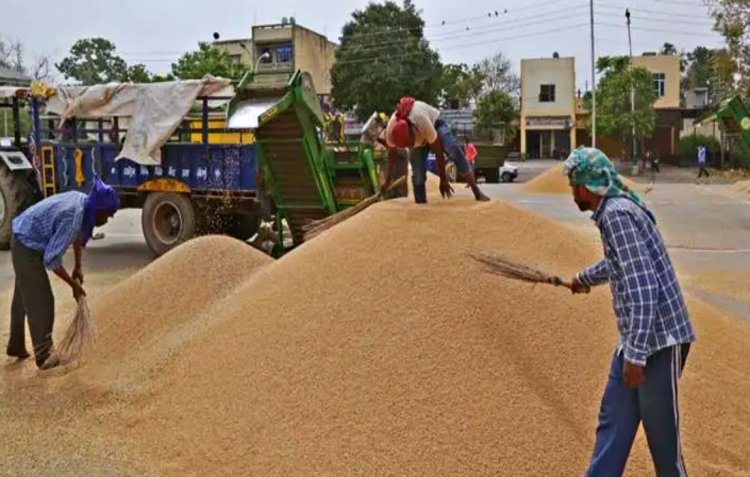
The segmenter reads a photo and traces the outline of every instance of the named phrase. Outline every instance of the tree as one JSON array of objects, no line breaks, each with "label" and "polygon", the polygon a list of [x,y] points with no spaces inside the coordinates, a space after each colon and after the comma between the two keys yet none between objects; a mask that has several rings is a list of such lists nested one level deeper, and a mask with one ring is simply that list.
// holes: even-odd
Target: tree
[{"label": "tree", "polygon": [[[733,74],[737,76],[733,83],[734,88],[747,100],[750,96],[750,46],[748,37],[746,33],[750,25],[750,2],[746,0],[706,0],[714,20],[714,29],[724,36],[727,47],[727,53],[737,67]],[[722,64],[722,69],[726,70],[727,64]]]},{"label": "tree", "polygon": [[447,108],[455,109],[467,107],[478,98],[484,86],[484,76],[479,70],[477,65],[470,67],[465,64],[451,64],[444,66],[441,77],[441,85],[440,102],[442,107]]},{"label": "tree", "polygon": [[143,64],[134,64],[136,65],[131,65],[127,68],[124,80],[136,83],[147,83],[152,81],[151,75]]},{"label": "tree", "polygon": [[512,98],[518,98],[520,95],[520,78],[513,70],[511,61],[504,56],[500,51],[480,61],[477,65],[478,69],[484,77],[484,85],[483,92],[486,93],[493,90],[499,90],[505,92]]},{"label": "tree", "polygon": [[89,38],[79,40],[72,46],[69,55],[54,66],[63,74],[66,79],[73,79],[85,85],[104,83],[115,81],[124,81],[127,77],[127,63],[117,55],[115,44],[105,38]]},{"label": "tree", "polygon": [[[629,57],[600,57],[597,62],[597,68],[602,77],[597,87],[597,132],[606,135],[624,137],[630,137],[634,125],[636,137],[649,137],[655,127],[656,115],[653,107],[656,97],[653,88],[652,75],[648,70],[631,66]],[[632,113],[630,93],[632,87],[635,93],[635,109]],[[585,100],[585,108],[591,108],[591,100]]]},{"label": "tree", "polygon": [[509,126],[516,116],[515,101],[507,93],[500,90],[492,90],[482,95],[477,102],[477,107],[474,113],[474,118],[477,126],[481,128],[493,128],[504,127],[506,134],[506,143],[512,142],[516,132]]},{"label": "tree", "polygon": [[198,50],[186,53],[181,56],[176,63],[172,63],[172,74],[179,79],[199,79],[208,74],[218,77],[228,78],[233,79],[239,76],[240,72],[239,68],[234,65],[228,53],[215,47],[211,44],[206,42],[199,42],[198,46]]},{"label": "tree", "polygon": [[7,41],[0,39],[0,66],[21,73],[25,73],[25,70],[23,62],[23,46],[18,40],[9,40]]},{"label": "tree", "polygon": [[370,3],[365,9],[353,11],[351,21],[344,25],[339,47],[335,53],[335,62],[331,71],[333,88],[332,94],[339,109],[353,112],[359,119],[364,120],[375,111],[391,111],[402,96],[408,95],[429,103],[436,104],[440,93],[442,68],[438,55],[430,46],[423,33],[424,23],[419,12],[410,1],[405,1],[402,7],[390,0],[382,4]]},{"label": "tree", "polygon": [[674,44],[667,42],[665,42],[662,47],[659,53],[661,55],[677,56],[680,54]]}]

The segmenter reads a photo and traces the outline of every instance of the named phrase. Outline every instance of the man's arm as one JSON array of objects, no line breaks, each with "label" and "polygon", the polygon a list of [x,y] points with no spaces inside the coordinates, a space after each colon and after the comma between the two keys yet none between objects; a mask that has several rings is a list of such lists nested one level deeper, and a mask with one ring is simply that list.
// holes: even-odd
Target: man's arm
[{"label": "man's arm", "polygon": [[594,287],[608,282],[610,278],[609,267],[607,259],[603,259],[592,266],[585,269],[576,275],[576,280],[583,285],[587,287]]},{"label": "man's arm", "polygon": [[82,270],[82,260],[83,248],[80,233],[73,244],[75,260],[75,263],[72,275],[72,278],[76,280],[83,285],[84,281]]},{"label": "man's arm", "polygon": [[442,144],[437,137],[429,146],[430,150],[435,154],[438,172],[441,181],[446,180],[446,165],[445,156]]},{"label": "man's arm", "polygon": [[641,367],[646,366],[648,343],[653,331],[653,323],[657,316],[658,296],[659,288],[657,274],[643,238],[632,216],[627,213],[615,213],[603,219],[603,230],[608,236],[618,264],[622,269],[630,315],[629,332],[624,347],[624,356],[626,361]]}]

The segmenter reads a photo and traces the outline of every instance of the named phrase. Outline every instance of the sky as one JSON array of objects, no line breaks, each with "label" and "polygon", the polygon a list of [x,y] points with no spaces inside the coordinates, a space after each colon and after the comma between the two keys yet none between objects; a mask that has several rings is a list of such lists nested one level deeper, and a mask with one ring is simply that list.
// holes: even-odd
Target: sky
[{"label": "sky", "polygon": [[[333,41],[338,41],[342,27],[350,18],[353,11],[366,7],[368,0],[275,0],[271,2],[254,0],[64,0],[4,0],[3,19],[0,35],[3,39],[20,40],[26,48],[27,64],[42,54],[60,61],[78,38],[99,36],[114,41],[118,52],[129,64],[142,63],[153,73],[169,72],[171,63],[183,53],[196,48],[198,41],[211,41],[214,32],[218,32],[222,39],[249,37],[253,24],[279,23],[282,17],[295,17],[297,23],[327,35]],[[556,51],[562,57],[575,56],[578,87],[584,90],[590,78],[590,60],[589,0],[413,0],[426,22],[425,34],[445,63],[472,63],[499,51],[509,58],[518,72],[521,58],[551,57]],[[631,10],[633,54],[658,50],[664,42],[673,43],[680,50],[690,51],[697,46],[720,47],[723,39],[712,30],[712,22],[702,0],[594,0],[596,56],[628,54],[628,35],[625,17],[625,7]]]}]

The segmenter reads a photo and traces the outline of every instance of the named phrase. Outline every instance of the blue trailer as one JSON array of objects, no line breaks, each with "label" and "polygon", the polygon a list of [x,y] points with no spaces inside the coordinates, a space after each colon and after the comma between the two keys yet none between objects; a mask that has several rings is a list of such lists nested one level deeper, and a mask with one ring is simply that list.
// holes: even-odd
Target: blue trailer
[{"label": "blue trailer", "polygon": [[117,116],[71,117],[62,123],[59,118],[45,112],[45,99],[34,97],[29,99],[32,128],[28,151],[37,180],[39,194],[42,198],[70,190],[89,191],[96,174],[119,192],[122,208],[141,208],[143,233],[148,245],[155,254],[160,255],[198,234],[213,233],[227,234],[246,241],[255,234],[261,217],[269,215],[271,207],[258,190],[255,145],[240,141],[218,143],[211,141],[212,136],[227,132],[225,128],[210,127],[226,118],[224,110],[212,110],[211,103],[232,100],[232,96],[198,97],[194,107],[161,147],[161,162],[157,165],[143,165],[127,158],[116,159],[123,147],[122,139],[130,131],[121,125],[125,119]]}]

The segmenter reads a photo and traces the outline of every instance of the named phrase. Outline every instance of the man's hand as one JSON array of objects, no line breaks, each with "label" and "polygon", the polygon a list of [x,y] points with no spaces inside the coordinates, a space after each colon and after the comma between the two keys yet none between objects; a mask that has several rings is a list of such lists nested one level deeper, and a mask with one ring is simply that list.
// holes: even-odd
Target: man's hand
[{"label": "man's hand", "polygon": [[446,199],[450,198],[453,195],[454,191],[447,178],[443,177],[440,180],[439,189],[442,197]]},{"label": "man's hand", "polygon": [[71,285],[74,299],[75,299],[77,303],[82,297],[86,296],[86,294],[80,282],[73,280],[73,282]]},{"label": "man's hand", "polygon": [[631,388],[634,389],[638,388],[645,380],[645,372],[643,367],[633,364],[627,361],[624,361],[623,370],[623,379],[626,385]]},{"label": "man's hand", "polygon": [[71,277],[74,280],[78,282],[82,285],[84,282],[84,277],[81,268],[77,267],[73,270]]},{"label": "man's hand", "polygon": [[573,294],[586,294],[590,293],[591,289],[589,286],[583,284],[579,281],[577,277],[574,277],[571,281],[572,287],[571,285],[571,290]]}]

